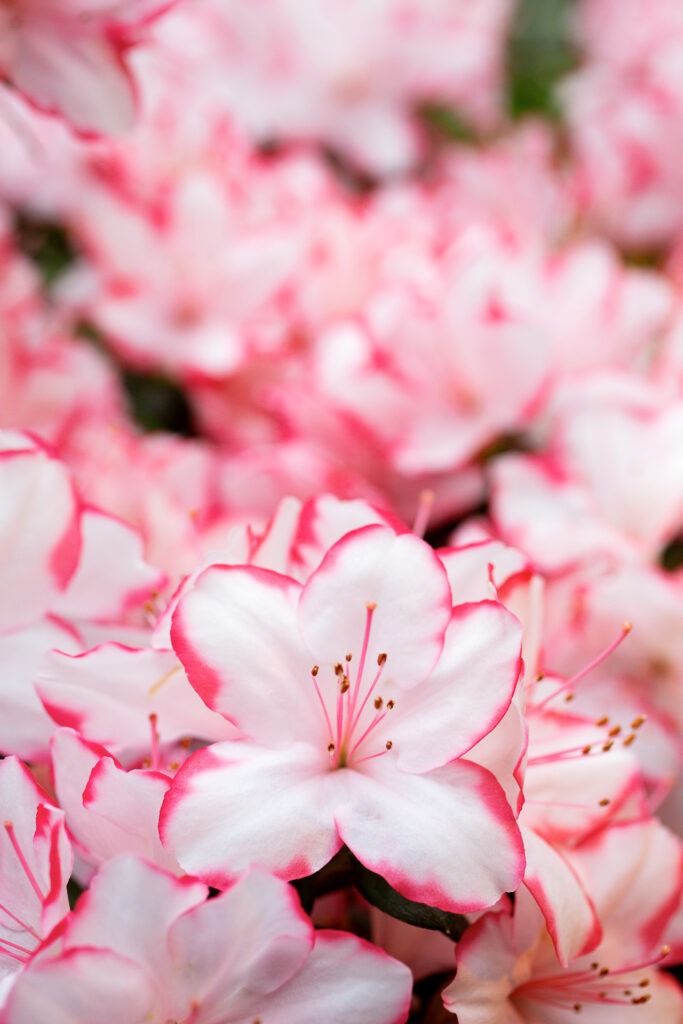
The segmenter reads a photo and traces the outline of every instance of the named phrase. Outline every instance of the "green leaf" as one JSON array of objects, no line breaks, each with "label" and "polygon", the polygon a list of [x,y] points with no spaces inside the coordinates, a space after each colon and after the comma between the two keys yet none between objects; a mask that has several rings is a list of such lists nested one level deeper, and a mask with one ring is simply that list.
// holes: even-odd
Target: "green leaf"
[{"label": "green leaf", "polygon": [[393,917],[414,926],[441,932],[457,943],[469,925],[466,917],[408,899],[393,889],[382,876],[371,871],[354,858],[353,875],[355,886],[369,903]]},{"label": "green leaf", "polygon": [[531,112],[557,118],[560,112],[554,95],[557,81],[578,65],[578,51],[571,34],[570,14],[573,5],[572,0],[520,0],[508,43],[507,63],[509,84],[508,103],[510,115],[515,119]]}]

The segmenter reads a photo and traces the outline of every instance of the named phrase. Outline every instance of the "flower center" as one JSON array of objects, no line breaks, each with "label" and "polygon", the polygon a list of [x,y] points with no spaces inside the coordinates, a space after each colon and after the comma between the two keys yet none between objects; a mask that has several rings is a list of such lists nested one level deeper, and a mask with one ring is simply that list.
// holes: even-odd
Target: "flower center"
[{"label": "flower center", "polygon": [[579,1013],[586,1003],[611,1005],[638,1006],[649,1002],[650,996],[647,990],[651,983],[650,977],[644,973],[646,968],[657,964],[669,954],[670,948],[664,945],[658,954],[648,961],[612,969],[593,961],[588,968],[533,978],[517,987],[512,994],[512,999],[516,1004],[528,1000],[561,1009],[571,1009]]},{"label": "flower center", "polygon": [[360,652],[354,673],[352,666],[353,652],[347,653],[342,660],[333,666],[333,684],[320,680],[320,667],[316,664],[311,671],[314,688],[323,714],[328,741],[327,750],[331,768],[356,767],[362,763],[388,753],[393,747],[392,741],[386,737],[382,724],[395,705],[395,701],[378,693],[379,687],[388,681],[383,677],[388,656],[385,652],[378,655],[374,672],[368,669],[368,653],[373,617],[377,606],[373,601],[366,604],[366,621]]}]

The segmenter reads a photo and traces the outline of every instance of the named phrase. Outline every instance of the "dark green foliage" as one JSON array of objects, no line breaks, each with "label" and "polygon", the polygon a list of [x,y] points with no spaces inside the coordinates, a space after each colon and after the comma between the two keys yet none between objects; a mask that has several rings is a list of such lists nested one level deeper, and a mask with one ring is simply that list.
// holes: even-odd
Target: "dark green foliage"
[{"label": "dark green foliage", "polygon": [[188,436],[196,436],[192,413],[187,397],[179,385],[160,375],[142,373],[130,370],[122,370],[122,381],[125,389],[132,418],[139,427],[148,432],[166,431]]},{"label": "dark green foliage", "polygon": [[18,213],[15,220],[15,240],[20,250],[35,263],[40,272],[46,287],[50,288],[56,280],[70,265],[76,257],[76,250],[65,228],[54,222],[35,219],[23,213]]},{"label": "dark green foliage", "polygon": [[555,84],[577,64],[578,54],[571,36],[570,16],[573,6],[572,0],[520,0],[509,41],[507,65],[508,75],[508,103],[510,115],[515,118],[531,113],[557,118],[559,112],[554,94]]}]

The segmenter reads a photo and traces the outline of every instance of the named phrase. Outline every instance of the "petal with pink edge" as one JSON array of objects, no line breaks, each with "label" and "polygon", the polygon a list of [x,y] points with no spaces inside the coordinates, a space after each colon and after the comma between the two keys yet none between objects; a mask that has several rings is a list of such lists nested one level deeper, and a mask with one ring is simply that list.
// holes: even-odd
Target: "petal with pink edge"
[{"label": "petal with pink edge", "polygon": [[408,968],[371,945],[353,936],[333,931],[317,931],[314,949],[302,969],[285,985],[269,995],[254,1000],[252,1012],[269,1024],[318,1024],[348,1024],[361,1021],[365,1024],[404,1024],[408,1015],[412,990],[412,976]]},{"label": "petal with pink edge", "polygon": [[2,1024],[35,1024],[48,1021],[52,1024],[143,1024],[151,1019],[158,1019],[154,1013],[158,998],[156,987],[145,971],[130,959],[103,949],[71,949],[55,959],[42,959],[32,964],[18,977],[0,1017]]},{"label": "petal with pink edge", "polygon": [[391,737],[401,770],[419,772],[428,771],[456,758],[467,751],[499,723],[510,704],[521,667],[521,628],[517,620],[502,605],[488,601],[475,604],[457,606],[453,611],[441,658],[428,680],[412,690],[397,696],[391,719]]},{"label": "petal with pink edge", "polygon": [[541,909],[559,961],[564,967],[571,960],[595,948],[602,937],[602,928],[586,890],[569,863],[563,858],[562,854],[530,829],[523,829],[527,865],[524,882]]},{"label": "petal with pink edge", "polygon": [[169,975],[170,963],[166,940],[169,927],[183,913],[204,902],[208,892],[203,884],[186,877],[177,878],[132,855],[127,854],[112,859],[101,867],[87,892],[79,902],[77,911],[68,918],[65,935],[65,945],[69,948],[87,946],[104,948],[131,958],[153,976],[163,979]]},{"label": "petal with pink edge", "polygon": [[327,863],[341,846],[334,823],[334,805],[347,797],[342,773],[328,771],[320,751],[306,744],[297,744],[285,751],[271,751],[245,742],[215,744],[194,754],[179,771],[162,806],[159,829],[163,844],[173,851],[184,869],[218,888],[225,888],[249,867],[258,866],[288,880],[309,875]]},{"label": "petal with pink edge", "polygon": [[201,574],[193,588],[181,598],[173,619],[172,638],[174,649],[185,668],[191,683],[207,705],[237,724],[247,736],[276,747],[323,732],[323,724],[317,708],[311,680],[312,656],[306,652],[299,636],[296,618],[296,604],[301,586],[288,577],[255,567],[214,566]]},{"label": "petal with pink edge", "polygon": [[165,585],[165,574],[144,561],[142,539],[132,527],[114,517],[93,509],[86,509],[81,516],[82,549],[78,566],[66,589],[52,605],[52,611],[66,618],[96,620],[117,619],[129,609],[140,605]]},{"label": "petal with pink edge", "polygon": [[522,840],[508,802],[494,777],[482,767],[460,760],[421,776],[398,772],[381,757],[365,763],[365,773],[349,772],[349,800],[335,811],[340,837],[364,865],[382,876],[405,897],[452,912],[470,912],[490,906],[505,892],[514,890],[522,878],[525,864]]},{"label": "petal with pink edge", "polygon": [[114,46],[103,36],[75,31],[65,31],[50,20],[32,23],[31,31],[23,34],[14,57],[12,76],[15,85],[24,92],[42,109],[61,112],[79,131],[118,135],[128,130],[134,124],[135,98],[131,80]]},{"label": "petal with pink edge", "polygon": [[365,661],[376,666],[379,654],[387,654],[387,674],[401,687],[415,686],[429,674],[441,654],[445,632],[451,617],[451,594],[446,572],[436,554],[425,542],[411,534],[396,535],[394,531],[379,525],[370,525],[347,534],[329,550],[318,569],[311,575],[301,595],[299,617],[302,636],[318,662],[329,665],[341,662],[351,652],[359,674]]},{"label": "petal with pink edge", "polygon": [[65,587],[75,571],[80,551],[80,532],[78,504],[68,472],[62,464],[23,435],[2,432],[0,440],[0,632],[37,621],[50,607],[53,601]]},{"label": "petal with pink edge", "polygon": [[232,1020],[241,1016],[240,990],[249,989],[249,1001],[280,988],[303,966],[313,947],[314,933],[312,923],[302,911],[294,889],[284,881],[255,869],[224,893],[181,916],[170,928],[168,940],[179,995],[186,1006],[201,1005],[201,1019]]}]

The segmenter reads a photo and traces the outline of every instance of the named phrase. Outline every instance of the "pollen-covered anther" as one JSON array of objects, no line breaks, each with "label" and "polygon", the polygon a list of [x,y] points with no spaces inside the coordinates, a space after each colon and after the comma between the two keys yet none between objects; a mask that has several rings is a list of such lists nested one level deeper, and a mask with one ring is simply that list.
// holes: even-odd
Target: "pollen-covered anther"
[{"label": "pollen-covered anther", "polygon": [[350,681],[348,675],[344,674],[341,679],[340,684],[340,692],[343,694],[347,692],[350,688]]},{"label": "pollen-covered anther", "polygon": [[613,745],[613,741],[612,740],[608,740],[603,744],[601,748],[603,752],[607,752],[612,749]]},{"label": "pollen-covered anther", "polygon": [[395,702],[391,699],[387,702],[386,706],[388,710],[392,710],[395,706]]},{"label": "pollen-covered anther", "polygon": [[382,707],[384,702],[383,697],[380,696],[376,697],[373,703],[376,710],[380,710]]},{"label": "pollen-covered anther", "polygon": [[345,674],[343,666],[341,663],[337,663],[336,665],[335,663],[334,669],[335,675],[339,676],[343,676]]},{"label": "pollen-covered anther", "polygon": [[621,732],[621,726],[617,725],[613,727],[608,731],[608,736],[613,737],[618,736]]},{"label": "pollen-covered anther", "polygon": [[646,721],[646,716],[642,715],[638,715],[630,724],[630,728],[636,730],[640,728]]},{"label": "pollen-covered anther", "polygon": [[581,752],[584,756],[590,754],[592,750],[592,746],[590,745],[585,745],[587,746],[583,747]]},{"label": "pollen-covered anther", "polygon": [[609,716],[604,715],[595,722],[596,727],[603,727],[609,723]]},{"label": "pollen-covered anther", "polygon": [[631,745],[637,738],[635,733],[630,733],[623,741],[623,746],[627,747]]}]

